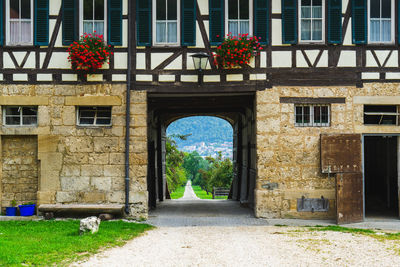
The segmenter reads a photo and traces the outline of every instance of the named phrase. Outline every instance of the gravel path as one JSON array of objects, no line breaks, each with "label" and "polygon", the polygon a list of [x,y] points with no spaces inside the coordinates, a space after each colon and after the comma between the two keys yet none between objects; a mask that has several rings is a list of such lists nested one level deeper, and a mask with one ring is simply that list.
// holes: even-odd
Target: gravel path
[{"label": "gravel path", "polygon": [[[254,218],[253,211],[242,206],[238,202],[222,200],[208,200],[183,199],[166,201],[159,203],[157,209],[150,213],[148,222],[158,227],[129,242],[123,247],[110,249],[92,257],[86,262],[74,264],[85,266],[179,266],[369,266],[400,266],[400,241],[379,241],[373,238],[357,234],[334,232],[310,232],[307,228],[295,226],[281,227],[273,226],[280,221],[258,219]],[[186,192],[188,197],[192,195],[188,185]],[[313,224],[311,220],[306,224]]]},{"label": "gravel path", "polygon": [[294,227],[261,226],[233,227],[215,227],[161,227],[131,241],[123,247],[109,250],[92,257],[89,261],[82,264],[82,266],[400,266],[400,258],[398,254],[400,243],[386,241],[381,242],[369,237],[336,232],[298,232],[300,228]]},{"label": "gravel path", "polygon": [[183,197],[178,199],[179,200],[197,200],[199,199],[196,194],[195,194],[193,189],[191,185],[191,181],[189,179],[186,185]]}]

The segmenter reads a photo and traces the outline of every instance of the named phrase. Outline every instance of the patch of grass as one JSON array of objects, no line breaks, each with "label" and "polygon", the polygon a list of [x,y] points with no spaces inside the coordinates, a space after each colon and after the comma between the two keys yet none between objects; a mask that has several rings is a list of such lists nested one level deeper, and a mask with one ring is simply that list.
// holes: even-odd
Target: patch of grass
[{"label": "patch of grass", "polygon": [[314,226],[310,226],[312,227],[306,226],[312,231],[333,231],[346,233],[359,234],[369,236],[377,239],[382,241],[385,240],[400,240],[400,232],[396,233],[380,232],[373,231],[375,230],[367,229],[351,228],[335,225],[323,226],[318,225]]},{"label": "patch of grass", "polygon": [[101,223],[99,233],[79,235],[79,226],[80,222],[77,220],[69,220],[67,221],[8,221],[0,222],[0,266],[19,265],[48,265],[63,264],[81,259],[89,256],[104,248],[123,245],[129,240],[148,230],[153,228],[151,225],[132,223],[121,221],[106,221]]},{"label": "patch of grass", "polygon": [[[212,193],[210,193],[206,194],[208,193],[200,188],[202,187],[194,185],[192,187],[196,195],[201,199],[212,199]],[[218,199],[227,199],[227,196],[219,196],[215,198]]]},{"label": "patch of grass", "polygon": [[171,199],[178,199],[182,197],[183,197],[185,189],[185,186],[184,186],[177,188],[175,191],[170,193]]}]

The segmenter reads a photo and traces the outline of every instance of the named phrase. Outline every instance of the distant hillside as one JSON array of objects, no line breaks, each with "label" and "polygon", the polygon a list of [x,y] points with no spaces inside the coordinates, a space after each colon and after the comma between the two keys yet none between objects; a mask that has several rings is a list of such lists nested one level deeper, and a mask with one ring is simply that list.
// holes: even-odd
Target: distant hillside
[{"label": "distant hillside", "polygon": [[204,116],[195,116],[181,119],[174,122],[167,128],[167,135],[176,134],[182,135],[191,134],[186,141],[176,139],[179,148],[182,148],[184,146],[190,146],[201,142],[205,142],[207,146],[207,144],[212,143],[216,143],[221,144],[225,142],[232,142],[233,136],[233,130],[230,124],[225,120],[216,117]]}]

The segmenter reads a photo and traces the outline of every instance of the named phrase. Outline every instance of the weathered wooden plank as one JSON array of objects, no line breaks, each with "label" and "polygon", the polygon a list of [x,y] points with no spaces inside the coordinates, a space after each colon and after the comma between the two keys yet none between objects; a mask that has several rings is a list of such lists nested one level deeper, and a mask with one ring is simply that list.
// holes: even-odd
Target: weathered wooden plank
[{"label": "weathered wooden plank", "polygon": [[280,103],[285,103],[304,104],[331,104],[335,103],[336,104],[344,104],[345,102],[345,98],[339,97],[322,97],[318,98],[308,97],[280,97]]},{"label": "weathered wooden plank", "polygon": [[321,169],[322,173],[345,173],[362,172],[362,159],[361,138],[361,134],[321,134],[320,144],[321,150]]},{"label": "weathered wooden plank", "polygon": [[363,221],[363,186],[362,173],[358,172],[359,173],[340,173],[336,174],[336,189],[337,211],[337,224],[355,223]]}]

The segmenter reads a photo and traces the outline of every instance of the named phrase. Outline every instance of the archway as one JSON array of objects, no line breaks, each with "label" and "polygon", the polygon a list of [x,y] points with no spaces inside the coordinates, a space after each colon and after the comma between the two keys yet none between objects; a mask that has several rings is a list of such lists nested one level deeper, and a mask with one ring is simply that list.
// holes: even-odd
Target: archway
[{"label": "archway", "polygon": [[165,154],[166,128],[173,122],[179,119],[194,116],[210,116],[222,118],[230,123],[233,129],[233,151],[232,156],[234,173],[231,191],[231,199],[247,205],[253,208],[254,198],[254,191],[256,175],[256,147],[255,143],[254,94],[229,94],[219,95],[215,94],[209,95],[206,94],[188,95],[148,94],[148,127],[149,131],[148,135],[149,151],[148,177],[149,209],[155,209],[159,203],[165,201],[167,196],[167,191],[165,161]]}]

